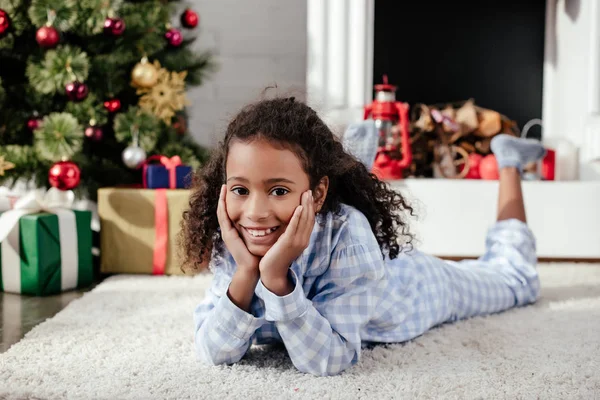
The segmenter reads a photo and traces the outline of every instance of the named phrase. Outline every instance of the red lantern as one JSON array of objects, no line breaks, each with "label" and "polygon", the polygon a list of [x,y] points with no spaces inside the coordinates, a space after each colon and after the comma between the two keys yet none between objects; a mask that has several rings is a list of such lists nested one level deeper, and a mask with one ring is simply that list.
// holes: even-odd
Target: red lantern
[{"label": "red lantern", "polygon": [[70,190],[78,186],[80,182],[80,177],[81,175],[79,167],[74,162],[68,161],[61,161],[52,165],[48,175],[49,183],[54,187],[60,190]]},{"label": "red lantern", "polygon": [[[403,175],[402,171],[411,165],[412,159],[412,150],[410,145],[408,111],[409,107],[407,103],[397,102],[395,96],[396,86],[388,84],[387,76],[383,76],[384,83],[374,86],[376,93],[374,102],[364,107],[364,117],[365,121],[370,115],[375,120],[378,131],[380,146],[373,167],[373,172],[380,179],[402,179]],[[403,157],[399,160],[391,156],[401,148]],[[398,138],[398,129],[400,132],[400,138]]]}]

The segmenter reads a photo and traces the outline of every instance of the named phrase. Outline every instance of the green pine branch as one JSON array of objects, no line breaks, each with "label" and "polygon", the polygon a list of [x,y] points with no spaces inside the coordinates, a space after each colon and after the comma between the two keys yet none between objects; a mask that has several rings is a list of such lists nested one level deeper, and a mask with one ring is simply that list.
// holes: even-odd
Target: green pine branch
[{"label": "green pine branch", "polygon": [[45,94],[63,93],[65,89],[65,85],[76,80],[82,82],[86,80],[89,70],[89,61],[86,53],[77,48],[72,47],[68,45],[60,46],[55,50],[51,50],[47,51],[44,58],[41,62],[37,62],[31,59],[27,67],[27,75],[32,86],[38,91]]},{"label": "green pine branch", "polygon": [[115,119],[114,125],[115,135],[116,139],[122,144],[129,145],[134,141],[134,134],[137,133],[139,146],[149,153],[155,148],[159,135],[162,130],[161,121],[153,115],[149,114],[137,107],[130,107],[128,111],[124,113],[120,113]]},{"label": "green pine branch", "polygon": [[81,149],[83,138],[83,130],[74,116],[68,113],[53,113],[43,118],[42,126],[34,131],[35,141],[34,147],[40,158],[49,161],[57,161],[64,158],[70,158]]},{"label": "green pine branch", "polygon": [[108,119],[108,111],[103,107],[103,102],[98,99],[94,93],[90,93],[84,101],[80,102],[68,102],[65,111],[72,115],[81,123],[85,125],[89,124],[89,121],[94,120],[97,125],[103,125],[107,123]]},{"label": "green pine branch", "polygon": [[33,0],[29,9],[28,12],[30,19],[35,26],[40,27],[48,24],[53,26],[57,29],[64,32],[69,31],[73,26],[77,18],[77,5],[76,0],[62,0],[58,1],[54,0]]},{"label": "green pine branch", "polygon": [[124,0],[81,0],[77,2],[77,20],[73,29],[74,32],[82,36],[89,36],[103,33],[104,23],[107,17],[117,17]]}]

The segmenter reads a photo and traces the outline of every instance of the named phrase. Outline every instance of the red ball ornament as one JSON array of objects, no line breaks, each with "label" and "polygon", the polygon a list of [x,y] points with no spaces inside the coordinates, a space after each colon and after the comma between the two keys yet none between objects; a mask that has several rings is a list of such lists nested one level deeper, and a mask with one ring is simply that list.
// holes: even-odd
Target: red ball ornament
[{"label": "red ball ornament", "polygon": [[480,162],[479,168],[479,172],[482,179],[487,180],[499,180],[499,172],[496,158],[493,154],[489,154],[483,158]]},{"label": "red ball ornament", "polygon": [[72,101],[78,102],[83,100],[87,97],[88,93],[88,86],[83,83],[76,81],[68,83],[65,87],[65,92],[68,98]]},{"label": "red ball ornament", "polygon": [[92,141],[97,142],[102,140],[103,136],[103,130],[99,127],[90,125],[85,129],[84,134],[86,137]]},{"label": "red ball ornament", "polygon": [[165,37],[170,45],[174,47],[176,47],[180,46],[183,40],[183,37],[180,31],[174,28],[170,28],[165,34]]},{"label": "red ball ornament", "polygon": [[[481,179],[480,170],[479,172],[481,160],[484,159],[482,155],[475,153],[471,153],[468,158],[469,168],[467,173],[464,178],[467,179]],[[460,171],[462,172],[463,167]]]},{"label": "red ball ornament", "polygon": [[52,165],[48,175],[49,183],[54,187],[60,190],[70,190],[78,186],[80,182],[81,173],[79,167],[74,162],[68,161],[61,161]]},{"label": "red ball ornament", "polygon": [[35,118],[30,118],[27,122],[27,126],[30,131],[33,131],[41,126],[41,124],[42,120],[34,117]]},{"label": "red ball ornament", "polygon": [[0,10],[0,37],[2,37],[8,30],[11,26],[10,20],[7,12],[1,9]]},{"label": "red ball ornament", "polygon": [[125,29],[125,23],[123,19],[119,18],[106,18],[104,24],[104,33],[108,35],[114,36],[118,36],[122,35]]},{"label": "red ball ornament", "polygon": [[36,35],[36,40],[41,47],[46,48],[54,48],[58,44],[60,37],[58,31],[54,27],[50,26],[43,26],[37,30]]},{"label": "red ball ornament", "polygon": [[104,102],[103,104],[106,110],[107,110],[111,113],[113,113],[117,111],[121,108],[121,103],[119,99],[112,99]]},{"label": "red ball ornament", "polygon": [[181,16],[181,22],[184,27],[189,29],[194,28],[198,25],[199,19],[199,17],[197,13],[190,9],[186,9],[182,15]]}]

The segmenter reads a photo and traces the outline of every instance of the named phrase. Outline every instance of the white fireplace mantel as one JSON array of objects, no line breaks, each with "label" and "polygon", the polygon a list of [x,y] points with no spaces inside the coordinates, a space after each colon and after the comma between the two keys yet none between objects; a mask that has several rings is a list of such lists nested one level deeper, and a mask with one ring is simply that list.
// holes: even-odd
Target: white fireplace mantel
[{"label": "white fireplace mantel", "polygon": [[320,113],[329,124],[340,129],[350,122],[362,120],[364,105],[370,103],[372,99],[374,30],[374,0],[307,0],[307,44],[307,102]]},{"label": "white fireplace mantel", "polygon": [[[374,0],[307,0],[308,63],[307,68],[307,102],[318,111],[337,133],[341,133],[348,124],[362,119],[364,105],[372,102],[374,29]],[[587,124],[595,118],[600,120],[600,0],[547,0],[542,112],[544,140],[567,139],[581,150],[590,141],[585,132]],[[413,223],[423,249],[435,255],[458,257],[464,256],[473,257],[482,253],[485,230],[493,221],[497,188],[495,183],[476,181],[407,180],[392,183],[393,187],[416,196],[421,202],[422,218]],[[537,238],[539,254],[543,258],[600,259],[600,180],[593,182],[525,182],[524,189],[532,228]],[[586,156],[600,159],[600,121],[598,132],[594,133],[598,149]],[[587,166],[582,164],[580,170],[584,174]]]}]

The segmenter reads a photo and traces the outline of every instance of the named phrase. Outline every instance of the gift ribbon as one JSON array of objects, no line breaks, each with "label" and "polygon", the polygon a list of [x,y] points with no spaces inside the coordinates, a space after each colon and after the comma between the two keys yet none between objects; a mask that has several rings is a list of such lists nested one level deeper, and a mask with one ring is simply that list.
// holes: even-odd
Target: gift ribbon
[{"label": "gift ribbon", "polygon": [[12,210],[4,212],[0,217],[0,243],[2,250],[2,261],[1,268],[4,291],[17,293],[21,293],[21,268],[20,245],[20,232],[19,219],[25,215],[43,212],[56,214],[58,218],[61,261],[61,290],[76,289],[78,281],[78,245],[75,213],[70,209],[74,201],[74,193],[70,191],[62,191],[52,187],[46,192],[42,189],[33,191],[28,193],[16,201]]},{"label": "gift ribbon", "polygon": [[163,275],[165,271],[168,241],[168,206],[166,189],[157,189],[155,195],[155,239],[153,257],[153,275]]},{"label": "gift ribbon", "polygon": [[176,167],[183,164],[179,156],[174,156],[170,158],[162,155],[153,155],[146,159],[146,160],[143,164],[143,177],[142,175],[143,183],[143,187],[146,188],[148,187],[147,182],[147,170],[148,164],[152,161],[159,161],[168,170],[169,174],[169,189],[176,189]]}]

